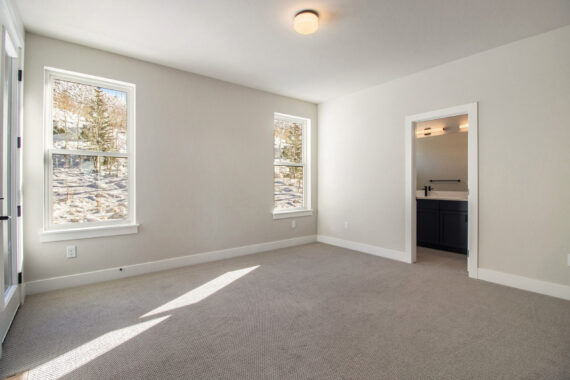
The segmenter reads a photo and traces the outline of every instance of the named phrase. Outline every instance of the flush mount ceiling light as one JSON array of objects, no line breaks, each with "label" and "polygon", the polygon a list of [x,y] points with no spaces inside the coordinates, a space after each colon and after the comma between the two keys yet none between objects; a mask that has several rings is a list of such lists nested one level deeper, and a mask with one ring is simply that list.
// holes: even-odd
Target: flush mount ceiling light
[{"label": "flush mount ceiling light", "polygon": [[306,35],[311,34],[317,31],[318,27],[319,16],[317,12],[313,10],[302,10],[295,15],[294,22],[294,27],[295,31],[301,34]]}]

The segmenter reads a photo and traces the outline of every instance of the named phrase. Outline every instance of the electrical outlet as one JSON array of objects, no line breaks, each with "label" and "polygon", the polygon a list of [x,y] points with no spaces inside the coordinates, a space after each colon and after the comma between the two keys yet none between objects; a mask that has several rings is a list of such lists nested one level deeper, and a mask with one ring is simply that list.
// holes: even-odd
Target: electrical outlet
[{"label": "electrical outlet", "polygon": [[67,246],[66,249],[66,257],[69,258],[76,258],[77,255],[76,246]]},{"label": "electrical outlet", "polygon": [[296,228],[297,224],[296,225],[296,220],[293,220],[291,224],[292,229],[293,228]]},{"label": "electrical outlet", "polygon": [[570,266],[570,254],[568,254],[568,266]]},{"label": "electrical outlet", "polygon": [[348,229],[349,228],[349,224],[348,221],[345,221],[344,224],[344,229]]}]

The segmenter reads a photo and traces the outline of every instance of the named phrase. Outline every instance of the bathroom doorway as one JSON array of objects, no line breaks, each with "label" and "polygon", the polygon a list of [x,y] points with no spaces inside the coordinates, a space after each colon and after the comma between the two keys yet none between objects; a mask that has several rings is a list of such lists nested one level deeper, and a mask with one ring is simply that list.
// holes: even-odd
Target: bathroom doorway
[{"label": "bathroom doorway", "polygon": [[454,270],[466,272],[467,268],[468,210],[468,196],[467,192],[468,174],[468,115],[464,114],[415,123],[416,206],[416,242],[416,262],[432,263]]},{"label": "bathroom doorway", "polygon": [[477,199],[477,103],[464,105],[406,117],[406,251],[411,262],[416,262],[419,256],[423,259],[443,261],[455,267],[465,269],[465,262],[470,277],[477,278]]}]

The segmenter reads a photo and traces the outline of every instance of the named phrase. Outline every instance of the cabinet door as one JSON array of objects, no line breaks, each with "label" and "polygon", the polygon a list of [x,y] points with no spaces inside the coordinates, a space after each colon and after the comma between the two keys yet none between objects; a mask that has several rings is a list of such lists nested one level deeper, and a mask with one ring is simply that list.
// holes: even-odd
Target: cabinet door
[{"label": "cabinet door", "polygon": [[467,213],[463,212],[457,212],[440,210],[440,244],[443,246],[456,252],[467,253],[467,244],[468,228]]},{"label": "cabinet door", "polygon": [[439,242],[439,225],[440,227],[439,218],[439,211],[436,209],[417,209],[417,245],[437,245]]}]

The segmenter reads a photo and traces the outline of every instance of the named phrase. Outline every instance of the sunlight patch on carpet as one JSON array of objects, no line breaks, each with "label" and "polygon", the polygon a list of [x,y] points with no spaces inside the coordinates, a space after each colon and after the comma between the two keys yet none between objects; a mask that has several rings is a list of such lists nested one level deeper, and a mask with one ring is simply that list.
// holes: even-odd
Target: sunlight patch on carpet
[{"label": "sunlight patch on carpet", "polygon": [[202,300],[213,294],[259,267],[260,265],[228,272],[200,286],[165,304],[147,313],[140,318],[142,318],[166,312],[200,302]]},{"label": "sunlight patch on carpet", "polygon": [[45,380],[61,378],[100,356],[110,351],[147,330],[169,318],[169,315],[158,318],[109,332],[97,338],[59,356],[29,371],[28,376],[28,380],[39,379]]}]

